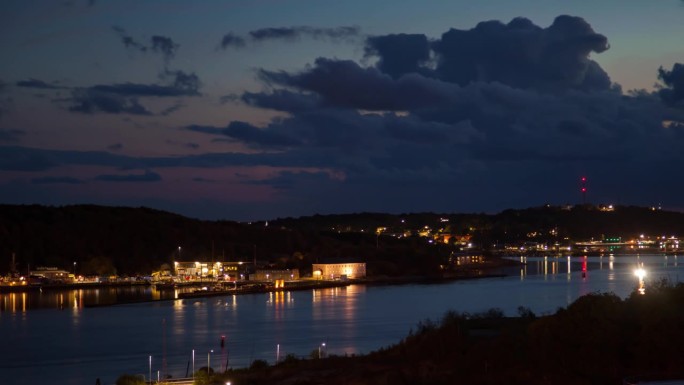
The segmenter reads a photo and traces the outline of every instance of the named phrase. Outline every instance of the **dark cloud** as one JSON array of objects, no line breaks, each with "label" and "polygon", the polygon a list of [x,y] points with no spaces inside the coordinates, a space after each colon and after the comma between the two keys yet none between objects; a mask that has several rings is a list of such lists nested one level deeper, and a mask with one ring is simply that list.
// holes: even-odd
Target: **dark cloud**
[{"label": "dark cloud", "polygon": [[172,80],[172,87],[181,93],[176,96],[198,96],[202,84],[198,76],[194,73],[188,73],[179,70],[175,71],[166,69],[161,75],[162,79],[168,79]]},{"label": "dark cloud", "polygon": [[[251,31],[248,34],[250,42],[260,42],[272,40],[297,40],[304,37],[316,39],[324,39],[336,41],[349,39],[358,36],[360,32],[359,28],[354,26],[344,26],[332,28],[323,28],[307,26],[297,26],[293,27],[276,27],[264,28]],[[218,47],[225,49],[230,47],[237,48],[241,48],[247,46],[247,39],[231,32],[224,35]]]},{"label": "dark cloud", "polygon": [[112,26],[112,28],[119,37],[124,45],[127,49],[131,49],[142,52],[147,52],[147,47],[143,44],[133,39],[133,37],[129,36],[123,28],[118,26]]},{"label": "dark cloud", "polygon": [[[651,199],[682,201],[677,192],[684,188],[684,179],[676,178],[684,161],[681,145],[684,141],[684,109],[671,107],[681,100],[681,66],[659,72],[664,89],[653,93],[645,91],[622,94],[592,57],[608,48],[607,40],[581,19],[562,15],[545,29],[523,18],[506,23],[488,21],[468,30],[451,30],[432,42],[423,35],[391,35],[370,37],[365,43],[365,58],[361,61],[321,58],[298,71],[278,71],[276,67],[258,71],[265,91],[229,95],[225,99],[254,107],[286,112],[259,126],[235,120],[222,126],[190,125],[183,128],[188,135],[210,135],[215,140],[241,144],[250,151],[206,153],[157,157],[133,157],[103,152],[59,151],[0,146],[0,170],[40,171],[67,165],[91,165],[127,170],[140,179],[143,171],[175,168],[274,167],[274,175],[256,180],[247,172],[238,183],[272,187],[283,205],[278,213],[295,214],[373,210],[393,212],[412,211],[491,210],[527,206],[532,202],[563,203],[577,201],[576,176],[588,174],[592,181],[591,201],[647,202]],[[154,88],[118,84],[93,89],[125,100],[173,94]],[[199,89],[199,81],[188,75],[169,71],[161,78],[165,87]]]},{"label": "dark cloud", "polygon": [[[458,91],[458,87],[435,79],[431,79],[415,74],[410,74],[403,76],[397,80],[375,68],[364,68],[352,60],[338,60],[323,58],[317,58],[313,67],[297,74],[261,70],[258,75],[269,84],[293,87],[320,95],[325,104],[348,108],[356,108],[372,110],[403,110],[427,106],[446,102],[454,97],[454,93]],[[252,94],[251,99],[255,99]]]},{"label": "dark cloud", "polygon": [[225,49],[229,47],[241,48],[246,46],[246,42],[244,38],[240,36],[234,34],[231,32],[224,35],[221,41],[220,46],[221,48]]},{"label": "dark cloud", "polygon": [[168,62],[175,57],[176,53],[180,46],[180,45],[176,43],[169,37],[158,35],[153,35],[150,39],[148,44],[142,43],[126,33],[125,29],[119,26],[113,26],[112,28],[119,37],[126,48],[129,49],[140,52],[145,53],[149,51],[161,54],[165,61]]},{"label": "dark cloud", "polygon": [[[0,170],[11,171],[44,171],[61,166],[70,165],[97,166],[114,167],[124,169],[137,169],[148,168],[144,158],[137,158],[114,154],[102,151],[69,151],[41,149],[17,146],[0,146],[0,154],[4,154],[0,159]],[[161,158],[159,164],[173,164],[169,159]]]},{"label": "dark cloud", "polygon": [[235,101],[237,98],[246,104],[251,106],[289,112],[296,112],[314,109],[321,106],[321,98],[314,94],[297,92],[297,93],[282,89],[277,89],[269,93],[258,93],[246,92],[237,97],[231,96],[229,100]]},{"label": "dark cloud", "polygon": [[147,171],[142,174],[130,174],[124,175],[108,174],[96,176],[94,179],[98,181],[111,182],[155,182],[163,180],[160,175],[151,171]]},{"label": "dark cloud", "polygon": [[151,49],[152,51],[161,53],[164,57],[166,61],[169,61],[175,57],[176,52],[179,48],[179,44],[173,42],[171,38],[163,36],[154,35],[151,39]]},{"label": "dark cloud", "polygon": [[[660,102],[657,94],[643,92],[624,96],[591,55],[608,50],[608,41],[581,18],[560,15],[547,29],[520,17],[506,24],[494,21],[481,23],[469,30],[451,30],[432,42],[424,34],[373,36],[365,41],[365,59],[379,59],[368,67],[351,60],[320,58],[300,71],[258,70],[258,76],[268,88],[263,92],[247,92],[229,97],[254,107],[288,112],[261,128],[240,122],[231,122],[232,132],[216,127],[192,126],[187,129],[239,141],[253,148],[279,150],[275,153],[256,153],[243,161],[268,163],[278,158],[281,165],[321,168],[326,176],[317,180],[319,185],[303,187],[309,175],[289,174],[256,182],[286,191],[289,199],[330,190],[334,196],[354,196],[356,200],[396,209],[425,197],[428,203],[486,196],[504,207],[532,197],[549,202],[548,194],[558,194],[562,179],[590,171],[621,187],[605,187],[613,194],[621,194],[632,171],[658,167],[673,173],[684,160],[678,145],[684,138],[684,111],[671,109]],[[665,87],[659,96],[679,101],[679,66],[660,73]],[[535,186],[534,191],[514,191],[504,198],[492,192],[521,185],[520,178]],[[454,193],[436,193],[437,187]]]},{"label": "dark cloud", "polygon": [[259,147],[283,147],[294,146],[300,143],[293,137],[286,135],[282,135],[277,132],[270,130],[266,130],[260,129],[248,123],[236,121],[234,121],[229,124],[227,128],[222,131],[223,135],[224,135],[247,144]]},{"label": "dark cloud", "polygon": [[88,114],[92,114],[100,112],[115,114],[151,115],[150,111],[140,104],[137,98],[123,95],[117,92],[107,92],[111,89],[122,89],[116,86],[102,86],[103,89],[95,88],[101,86],[96,86],[93,88],[81,89],[77,89],[72,92],[72,96],[70,100],[71,104],[68,108],[68,111]]},{"label": "dark cloud", "polygon": [[242,142],[252,147],[263,148],[267,147],[272,148],[289,147],[298,145],[299,141],[295,138],[287,135],[283,135],[268,129],[260,129],[246,122],[234,121],[224,128],[205,126],[193,125],[185,127],[187,130],[205,134],[225,136],[235,141]]},{"label": "dark cloud", "polygon": [[[162,75],[171,84],[148,84],[126,83],[107,85],[97,85],[86,88],[77,88],[72,91],[72,96],[68,101],[72,104],[67,108],[73,112],[92,114],[99,112],[116,114],[153,115],[150,111],[140,103],[139,98],[148,97],[164,98],[169,97],[196,96],[200,95],[199,90],[201,83],[197,75],[193,73],[188,74],[182,71],[167,71]],[[182,106],[177,104],[164,110],[162,114],[170,114]]]},{"label": "dark cloud", "polygon": [[24,134],[25,136],[25,131],[14,129],[6,129],[0,128],[0,142],[10,143],[11,142],[17,142]]},{"label": "dark cloud", "polygon": [[82,184],[85,182],[82,180],[77,178],[69,177],[63,176],[65,177],[44,177],[31,179],[31,183],[36,184]]},{"label": "dark cloud", "polygon": [[343,39],[359,35],[359,28],[351,26],[344,26],[333,28],[319,28],[307,26],[297,26],[295,27],[286,27],[266,28],[250,31],[249,34],[252,39],[256,41],[260,41],[278,39],[294,40],[304,36],[315,38]]},{"label": "dark cloud", "polygon": [[31,78],[26,80],[18,81],[15,86],[28,88],[47,89],[61,89],[65,87],[47,83],[41,80]]},{"label": "dark cloud", "polygon": [[119,151],[123,149],[123,144],[121,143],[113,143],[115,144],[108,145],[107,148],[108,150],[113,151]]},{"label": "dark cloud", "polygon": [[662,100],[669,105],[675,105],[684,106],[684,64],[679,63],[675,63],[670,71],[666,70],[660,67],[658,71],[658,78],[665,86],[659,90],[659,94]]},{"label": "dark cloud", "polygon": [[[87,88],[90,90],[105,93],[130,97],[167,97],[190,96],[195,96],[199,95],[197,87],[199,85],[188,83],[185,78],[179,82],[178,79],[171,85],[145,84],[127,83],[108,85],[97,85]],[[193,75],[196,82],[197,77]]]},{"label": "dark cloud", "polygon": [[396,79],[402,75],[409,73],[423,73],[428,72],[425,67],[430,58],[430,46],[427,37],[422,34],[391,34],[393,35],[375,36],[369,37],[366,41],[365,54],[367,57],[372,56],[379,56],[379,61],[377,66],[380,71],[389,75]]},{"label": "dark cloud", "polygon": [[594,32],[588,23],[579,17],[558,16],[549,28],[541,28],[524,18],[517,18],[506,24],[496,21],[481,22],[471,30],[452,29],[443,34],[441,38],[432,44],[437,57],[436,75],[441,79],[461,85],[479,81],[488,82],[494,81],[520,88],[535,88],[544,90],[563,89],[606,90],[612,85],[606,73],[588,57],[592,53],[601,53],[609,48],[607,37]]}]

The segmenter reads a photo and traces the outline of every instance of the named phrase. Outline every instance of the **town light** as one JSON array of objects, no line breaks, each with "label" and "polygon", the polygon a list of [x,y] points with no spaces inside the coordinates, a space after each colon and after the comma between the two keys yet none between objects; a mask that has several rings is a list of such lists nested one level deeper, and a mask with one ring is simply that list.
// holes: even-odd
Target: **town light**
[{"label": "town light", "polygon": [[639,278],[641,280],[643,280],[646,275],[646,271],[642,268],[639,268],[634,271],[635,276]]}]

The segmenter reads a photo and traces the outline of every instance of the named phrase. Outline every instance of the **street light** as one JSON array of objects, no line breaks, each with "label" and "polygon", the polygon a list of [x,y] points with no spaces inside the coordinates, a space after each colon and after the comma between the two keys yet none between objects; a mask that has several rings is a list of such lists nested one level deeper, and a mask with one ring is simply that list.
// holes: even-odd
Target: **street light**
[{"label": "street light", "polygon": [[195,351],[193,348],[192,353],[192,377],[194,381],[195,367]]},{"label": "street light", "polygon": [[76,273],[76,266],[77,262],[74,261],[73,264],[74,270],[73,268],[74,275],[75,277]]},{"label": "street light", "polygon": [[324,349],[326,345],[324,341],[320,346],[319,344],[318,353],[318,357],[319,359],[322,358],[322,348]]},{"label": "street light", "polygon": [[151,383],[152,380],[152,357],[150,354],[149,359],[149,375],[148,377]]},{"label": "street light", "polygon": [[207,375],[211,374],[210,373],[211,365],[210,357],[211,355],[212,352],[213,354],[213,350],[210,350],[208,353],[208,358]]}]

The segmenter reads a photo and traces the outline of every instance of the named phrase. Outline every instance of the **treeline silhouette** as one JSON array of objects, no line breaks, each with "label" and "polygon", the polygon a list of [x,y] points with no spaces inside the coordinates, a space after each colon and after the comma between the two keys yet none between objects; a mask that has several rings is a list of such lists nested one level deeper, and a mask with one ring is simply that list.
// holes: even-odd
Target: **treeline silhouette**
[{"label": "treeline silhouette", "polygon": [[[506,210],[497,214],[440,214],[436,213],[394,214],[368,213],[337,215],[319,215],[297,218],[285,218],[249,223],[197,220],[166,212],[142,207],[138,208],[83,205],[57,207],[34,205],[0,205],[0,275],[9,272],[13,267],[24,273],[31,266],[53,266],[75,271],[80,274],[147,274],[175,261],[252,261],[256,258],[261,263],[280,268],[298,268],[305,274],[309,273],[313,262],[354,260],[367,262],[368,275],[437,275],[440,267],[458,247],[451,244],[430,243],[416,235],[427,228],[433,233],[439,232],[456,235],[468,235],[476,247],[486,250],[497,245],[523,240],[548,242],[618,236],[629,237],[642,234],[670,236],[684,234],[684,214],[641,207],[617,207],[614,211],[606,212],[589,205],[571,207],[545,206],[520,210]],[[375,234],[379,227],[386,231],[380,235]],[[10,266],[14,253],[16,265]],[[397,238],[388,234],[410,236]]]},{"label": "treeline silhouette", "polygon": [[112,207],[89,205],[55,207],[35,205],[0,205],[0,274],[12,270],[11,261],[14,253],[17,270],[23,274],[30,268],[41,266],[57,267],[83,274],[147,275],[174,261],[254,261],[275,268],[299,268],[303,274],[311,273],[311,263],[327,261],[366,261],[368,273],[374,275],[430,274],[438,269],[440,261],[449,256],[447,247],[431,247],[415,239],[384,239],[379,245],[375,235],[292,229],[260,223],[241,223],[230,221],[205,221],[147,208]]}]

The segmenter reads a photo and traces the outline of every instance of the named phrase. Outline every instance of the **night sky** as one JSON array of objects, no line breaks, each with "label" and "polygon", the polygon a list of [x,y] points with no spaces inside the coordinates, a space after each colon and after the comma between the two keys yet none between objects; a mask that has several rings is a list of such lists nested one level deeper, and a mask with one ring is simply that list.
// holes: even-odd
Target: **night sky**
[{"label": "night sky", "polygon": [[684,63],[684,1],[578,0],[471,1],[309,0],[154,1],[132,0],[4,0],[0,14],[0,204],[96,204],[152,207],[204,219],[252,220],[317,214],[363,212],[496,212],[508,208],[581,203],[580,177],[587,176],[587,201],[598,204],[635,204],[684,211]]}]

